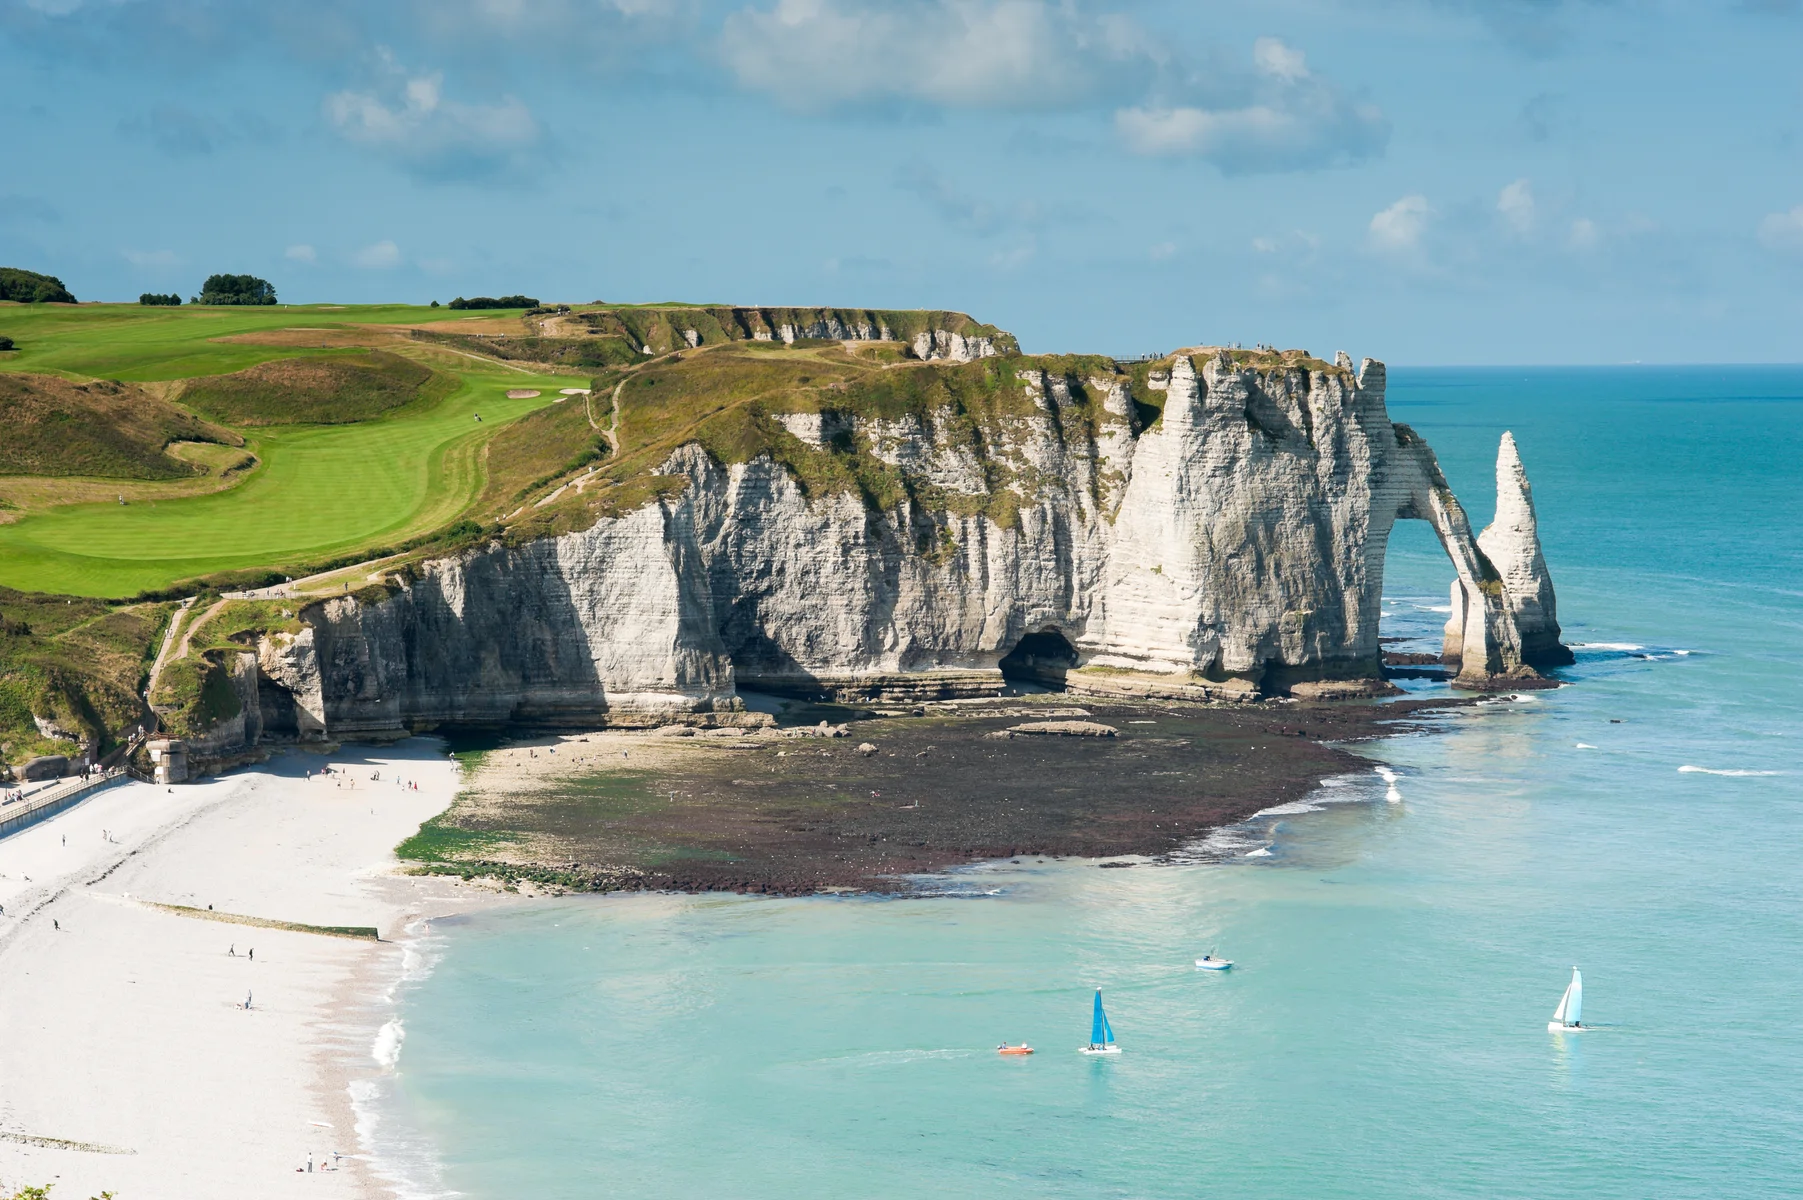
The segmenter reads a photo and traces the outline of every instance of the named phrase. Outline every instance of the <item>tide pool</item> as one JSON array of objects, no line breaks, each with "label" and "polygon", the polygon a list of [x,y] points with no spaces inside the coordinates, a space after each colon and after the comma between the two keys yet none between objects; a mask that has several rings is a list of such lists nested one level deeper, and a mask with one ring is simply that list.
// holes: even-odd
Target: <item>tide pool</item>
[{"label": "tide pool", "polygon": [[[1570,687],[1449,716],[1438,731],[1362,747],[1398,777],[1359,773],[1322,788],[1315,800],[1213,837],[1192,863],[1107,871],[1082,862],[989,864],[950,877],[964,898],[781,900],[647,896],[564,900],[437,924],[426,944],[438,965],[401,994],[401,1046],[378,1102],[383,1135],[406,1147],[419,1190],[476,1197],[1191,1197],[1793,1196],[1803,1172],[1803,768],[1797,761],[1803,651],[1803,368],[1395,370],[1390,412],[1429,439],[1478,525],[1488,516],[1497,435],[1514,430],[1533,482],[1567,641],[1579,647]],[[1450,573],[1423,523],[1402,525],[1388,555],[1386,633],[1436,647]],[[1587,1033],[1557,1036],[1544,1029],[1574,963],[1585,971]],[[1084,1059],[1092,988],[1102,987],[1123,1055]],[[1237,961],[1231,973],[1197,973],[1192,960],[1210,949]],[[1003,1060],[994,1046],[1025,1039],[1040,1053]]]}]

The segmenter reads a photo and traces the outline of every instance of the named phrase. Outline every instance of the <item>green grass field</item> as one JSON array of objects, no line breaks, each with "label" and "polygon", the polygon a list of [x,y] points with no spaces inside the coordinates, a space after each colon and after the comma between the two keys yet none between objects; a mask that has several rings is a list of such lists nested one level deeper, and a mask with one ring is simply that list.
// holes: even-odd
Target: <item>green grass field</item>
[{"label": "green grass field", "polygon": [[0,305],[0,334],[13,338],[19,349],[0,361],[0,369],[64,374],[79,378],[100,378],[136,382],[172,380],[237,371],[270,360],[296,356],[295,348],[217,340],[236,336],[302,328],[328,329],[334,326],[438,324],[445,332],[456,332],[459,322],[517,317],[519,312],[485,312],[476,319],[465,313],[419,306],[314,306],[153,308],[134,305],[6,305]]},{"label": "green grass field", "polygon": [[[417,536],[454,521],[482,490],[484,445],[507,421],[551,403],[559,388],[587,382],[567,374],[532,373],[422,347],[422,360],[454,381],[446,398],[355,424],[266,426],[240,429],[260,464],[227,490],[179,498],[67,504],[27,513],[0,528],[0,584],[28,591],[121,598],[207,574],[251,567],[306,569],[309,565]],[[0,306],[0,332],[17,340],[21,350],[0,361],[0,369],[150,382],[237,371],[272,359],[344,354],[343,350],[217,341],[223,337],[330,326],[400,325],[446,319],[445,310],[395,307],[308,309],[150,309],[133,306]],[[541,397],[508,401],[507,389],[539,389]],[[399,340],[393,347],[414,354],[414,348]]]}]

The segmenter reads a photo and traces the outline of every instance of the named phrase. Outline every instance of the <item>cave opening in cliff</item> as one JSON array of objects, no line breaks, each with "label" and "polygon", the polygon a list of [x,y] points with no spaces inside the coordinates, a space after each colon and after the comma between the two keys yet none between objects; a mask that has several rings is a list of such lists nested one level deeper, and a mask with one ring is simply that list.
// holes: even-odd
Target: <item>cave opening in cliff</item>
[{"label": "cave opening in cliff", "polygon": [[1048,628],[1040,631],[1026,634],[998,664],[1005,680],[1017,683],[1029,683],[1060,689],[1064,688],[1066,673],[1078,665],[1078,655],[1071,643],[1056,629]]}]

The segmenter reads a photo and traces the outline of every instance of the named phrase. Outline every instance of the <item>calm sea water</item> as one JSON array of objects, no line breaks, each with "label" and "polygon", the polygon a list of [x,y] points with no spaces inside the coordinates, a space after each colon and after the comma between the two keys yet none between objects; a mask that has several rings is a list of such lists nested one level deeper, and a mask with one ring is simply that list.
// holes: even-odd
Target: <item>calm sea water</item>
[{"label": "calm sea water", "polygon": [[[1119,870],[1029,861],[958,874],[953,887],[996,897],[894,901],[641,897],[559,902],[437,926],[429,943],[438,965],[403,993],[401,1054],[376,1104],[392,1163],[432,1190],[478,1197],[1197,1197],[1791,1197],[1803,1187],[1803,684],[1803,368],[1393,370],[1391,413],[1428,436],[1477,523],[1488,517],[1496,437],[1513,428],[1533,479],[1568,640],[1581,645],[1571,687],[1447,720],[1443,730],[1368,747],[1397,774],[1394,803],[1377,774],[1338,781],[1311,803],[1216,837],[1210,863]],[[1435,641],[1450,573],[1424,524],[1410,523],[1389,553],[1387,632]],[[1544,1028],[1574,963],[1585,969],[1588,1034],[1555,1036]],[[1098,985],[1125,1053],[1108,1062],[1078,1056]],[[1238,961],[1231,974],[1198,974],[1190,963],[1210,948]],[[1011,1061],[992,1053],[999,1040],[1030,1040],[1041,1053]]]}]

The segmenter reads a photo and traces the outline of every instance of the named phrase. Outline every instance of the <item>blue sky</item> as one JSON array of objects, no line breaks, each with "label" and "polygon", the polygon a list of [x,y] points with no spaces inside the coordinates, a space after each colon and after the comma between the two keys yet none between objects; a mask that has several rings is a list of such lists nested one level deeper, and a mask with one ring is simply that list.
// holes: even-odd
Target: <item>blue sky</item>
[{"label": "blue sky", "polygon": [[1803,4],[1781,0],[1663,2],[1527,0],[1273,0],[1258,4],[1056,0],[310,0],[305,6],[209,0],[0,0],[0,262],[58,274],[81,299],[131,299],[144,290],[191,293],[214,270],[265,275],[285,300],[353,302],[522,291],[550,300],[687,300],[962,309],[1017,332],[1028,350],[1131,354],[1199,342],[1265,342],[1417,363],[1803,360]]}]

